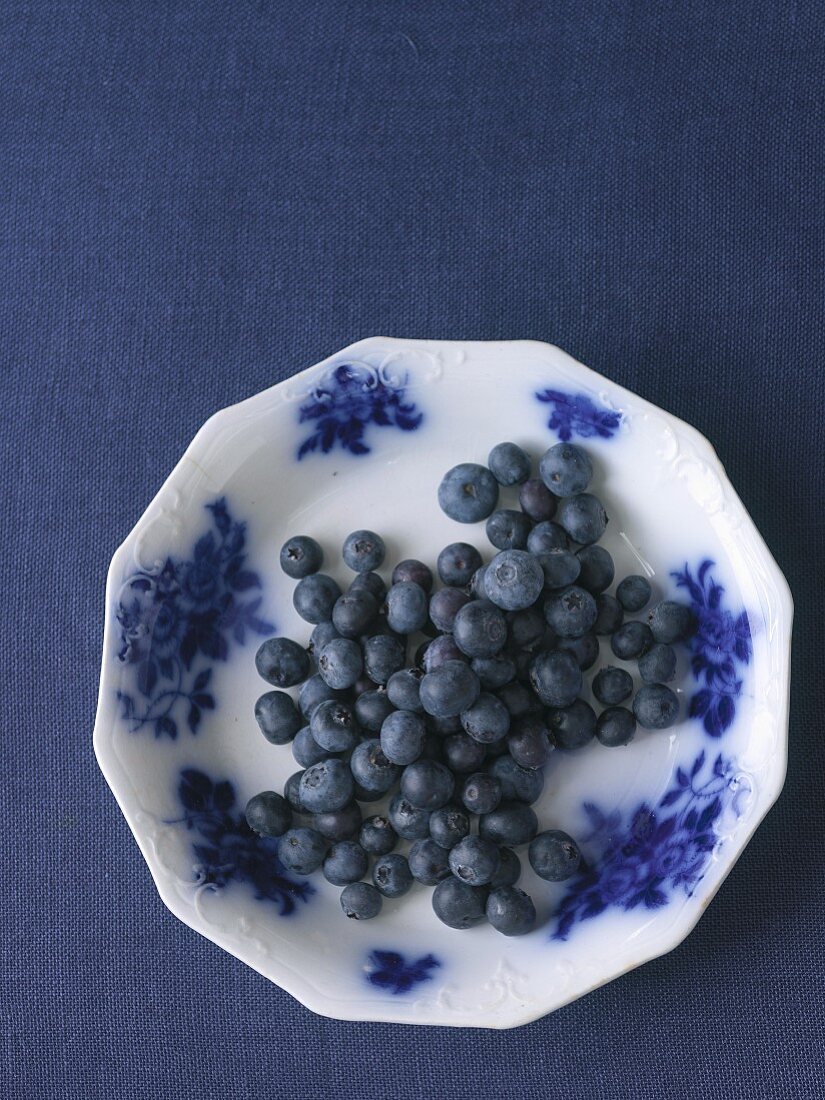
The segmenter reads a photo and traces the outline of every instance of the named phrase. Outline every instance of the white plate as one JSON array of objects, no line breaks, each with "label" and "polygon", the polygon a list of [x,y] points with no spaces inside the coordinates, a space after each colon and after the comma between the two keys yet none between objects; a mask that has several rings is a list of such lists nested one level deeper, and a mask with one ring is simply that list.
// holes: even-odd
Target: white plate
[{"label": "white plate", "polygon": [[[577,363],[555,347],[529,342],[476,344],[375,339],[360,342],[307,371],[211,418],[112,560],[108,579],[103,667],[94,742],[98,760],[138,842],[164,901],[178,917],[318,1012],[338,1018],[503,1028],[528,1022],[677,945],[690,931],[782,787],[786,764],[791,597],[784,579],[705,439],[692,428]],[[387,539],[388,562],[414,556],[432,563],[442,545],[462,538],[489,552],[482,526],[458,526],[439,511],[435,490],[444,471],[459,461],[485,461],[492,443],[511,438],[537,457],[560,437],[586,445],[596,464],[595,486],[612,518],[603,543],[615,557],[618,573],[648,571],[657,596],[671,595],[692,601],[702,627],[679,672],[685,714],[702,711],[663,734],[641,731],[628,748],[608,750],[596,743],[576,753],[555,752],[537,811],[544,826],[564,828],[580,841],[590,874],[556,886],[536,879],[526,862],[521,883],[535,899],[541,924],[528,936],[508,940],[486,926],[462,933],[445,928],[431,912],[429,888],[417,887],[371,922],[346,921],[339,908],[338,891],[317,874],[301,881],[276,876],[270,851],[242,826],[244,801],[262,788],[278,787],[297,768],[289,748],[269,745],[258,732],[252,705],[263,689],[252,660],[260,639],[272,631],[306,641],[310,629],[292,610],[292,582],[278,570],[278,547],[292,533],[312,534],[326,547],[326,570],[345,580],[338,548],[356,526],[377,529]]]}]

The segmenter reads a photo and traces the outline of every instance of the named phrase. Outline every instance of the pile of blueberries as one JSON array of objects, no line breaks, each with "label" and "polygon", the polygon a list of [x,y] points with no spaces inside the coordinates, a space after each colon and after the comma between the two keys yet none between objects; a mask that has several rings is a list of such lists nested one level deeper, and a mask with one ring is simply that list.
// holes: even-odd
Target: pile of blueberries
[{"label": "pile of blueberries", "polygon": [[[543,791],[543,767],[554,750],[575,750],[595,738],[608,747],[628,744],[638,727],[665,729],[678,719],[679,699],[667,685],[677,672],[674,644],[688,638],[694,626],[690,608],[672,601],[661,601],[642,619],[624,620],[648,606],[652,589],[644,576],[626,576],[610,596],[615,566],[609,553],[597,544],[609,522],[601,501],[587,490],[593,471],[587,452],[567,442],[551,447],[540,460],[539,478],[531,478],[530,458],[512,442],[494,447],[485,466],[465,462],[447,472],[437,492],[444,513],[462,524],[486,520],[486,535],[498,553],[485,565],[477,548],[460,541],[443,548],[435,566],[443,586],[434,591],[434,573],[420,560],[404,560],[394,568],[389,589],[377,572],[384,562],[385,546],[379,534],[359,529],[344,540],[343,560],[356,576],[345,593],[332,577],[321,573],[323,550],[312,537],[294,536],[281,548],[281,567],[295,580],[294,607],[314,627],[308,648],[283,636],[264,641],[255,657],[259,674],[274,687],[257,701],[254,714],[265,737],[275,745],[290,743],[300,769],[287,782],[283,796],[267,790],[252,798],[245,809],[249,826],[264,836],[279,837],[278,856],[286,869],[303,876],[320,869],[329,882],[342,887],[341,908],[350,919],[370,919],[380,912],[383,897],[400,897],[416,882],[433,887],[432,908],[445,925],[463,930],[485,919],[503,935],[522,935],[536,924],[532,898],[516,886],[522,867],[514,848],[527,844],[529,862],[538,876],[553,883],[569,878],[581,865],[574,839],[559,830],[541,831],[532,805]],[[642,685],[634,694],[633,676],[623,667],[604,667],[592,678],[592,694],[603,707],[598,716],[582,695],[583,675],[598,659],[602,637],[621,662],[636,660]],[[519,509],[497,508],[501,486],[518,486]],[[387,812],[363,818],[361,806],[389,797]],[[412,842],[407,855],[395,851],[400,839]],[[300,685],[296,702],[284,689]],[[372,883],[364,882],[373,856]]]}]

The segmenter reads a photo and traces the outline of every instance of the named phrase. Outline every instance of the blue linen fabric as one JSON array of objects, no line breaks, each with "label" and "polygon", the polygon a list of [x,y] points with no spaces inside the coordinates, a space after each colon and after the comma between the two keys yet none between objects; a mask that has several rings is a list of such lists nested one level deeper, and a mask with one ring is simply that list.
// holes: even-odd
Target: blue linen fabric
[{"label": "blue linen fabric", "polygon": [[[424,0],[187,0],[181,3],[6,1],[0,9],[0,351],[3,386],[3,704],[0,1062],[4,1098],[397,1098],[821,1097],[825,1012],[822,679],[816,609],[821,604],[823,343],[823,5],[766,0],[532,0],[429,3]],[[694,424],[712,440],[793,587],[798,606],[788,787],[690,939],[673,952],[531,1026],[504,1033],[341,1023],[320,1018],[168,915],[91,753],[107,560],[207,416],[366,335],[547,340]]]}]

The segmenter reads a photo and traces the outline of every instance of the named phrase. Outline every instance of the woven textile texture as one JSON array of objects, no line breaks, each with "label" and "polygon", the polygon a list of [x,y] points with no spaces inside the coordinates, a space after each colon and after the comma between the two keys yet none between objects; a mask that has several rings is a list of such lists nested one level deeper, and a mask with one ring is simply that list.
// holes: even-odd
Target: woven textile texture
[{"label": "woven textile texture", "polygon": [[[0,922],[4,993],[0,1000],[0,1089],[6,1100],[224,1100],[234,1098],[437,1100],[822,1097],[825,1005],[822,678],[815,614],[823,562],[824,188],[822,4],[789,0],[475,0],[184,0],[180,2],[7,0],[0,7],[0,358],[2,365],[3,621]],[[108,559],[206,417],[365,335],[547,340],[695,425],[710,438],[789,580],[797,602],[789,777],[785,792],[693,934],[679,949],[543,1020],[506,1033],[348,1024],[318,1018],[166,912],[91,752]]]}]

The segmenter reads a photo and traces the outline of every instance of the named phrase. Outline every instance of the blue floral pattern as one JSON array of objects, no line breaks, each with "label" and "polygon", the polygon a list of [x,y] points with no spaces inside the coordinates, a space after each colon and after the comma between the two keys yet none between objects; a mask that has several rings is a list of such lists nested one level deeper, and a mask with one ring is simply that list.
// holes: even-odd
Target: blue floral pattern
[{"label": "blue floral pattern", "polygon": [[683,569],[672,574],[678,587],[687,588],[696,620],[696,630],[690,642],[692,652],[691,665],[694,678],[704,686],[690,698],[689,713],[691,717],[702,718],[704,730],[712,737],[719,738],[729,729],[735,717],[737,700],[742,690],[741,668],[749,664],[752,654],[751,635],[747,611],[735,613],[721,606],[725,589],[713,579],[711,572],[714,562],[706,558],[700,565],[695,577],[686,563]]},{"label": "blue floral pattern", "polygon": [[581,393],[575,394],[553,389],[548,389],[534,394],[539,401],[552,406],[552,413],[548,422],[548,427],[556,432],[562,441],[570,441],[573,436],[584,438],[600,437],[608,440],[615,434],[622,420],[622,414],[617,411],[598,407],[591,398]]},{"label": "blue floral pattern", "polygon": [[242,813],[234,812],[236,797],[232,784],[228,780],[215,781],[203,772],[193,769],[183,769],[180,774],[177,794],[184,811],[183,817],[171,823],[183,823],[193,834],[192,853],[196,862],[194,868],[196,884],[222,889],[233,883],[247,883],[253,887],[257,899],[275,902],[283,916],[293,913],[298,902],[306,902],[316,891],[307,881],[296,881],[289,876],[277,858],[277,840],[259,836],[250,829]]},{"label": "blue floral pattern", "polygon": [[432,953],[409,962],[402,954],[394,951],[375,950],[370,953],[365,968],[366,978],[372,985],[396,995],[409,992],[415,985],[433,979],[432,971],[442,965]]},{"label": "blue floral pattern", "polygon": [[644,802],[625,818],[618,812],[607,814],[593,803],[585,803],[583,808],[592,828],[590,834],[582,839],[583,852],[596,850],[583,864],[556,912],[555,939],[566,940],[575,924],[592,918],[614,906],[627,911],[640,907],[653,911],[666,905],[677,892],[690,897],[703,876],[717,840],[714,826],[726,808],[732,805],[737,812],[736,798],[740,788],[732,762],[719,754],[708,768],[704,751],[699,752],[688,771],[677,768],[674,786],[666,792],[655,808]]},{"label": "blue floral pattern", "polygon": [[193,735],[197,732],[204,712],[216,707],[210,684],[214,662],[226,661],[231,644],[243,645],[248,633],[270,635],[275,627],[258,616],[262,595],[247,595],[262,587],[258,575],[246,567],[246,524],[233,520],[223,497],[208,505],[213,527],[197,540],[190,560],[178,561],[168,557],[159,573],[137,572],[126,581],[116,611],[121,634],[118,659],[132,670],[132,691],[117,691],[123,714],[134,732],[150,726],[156,737],[176,738],[183,721]]},{"label": "blue floral pattern", "polygon": [[298,460],[315,451],[329,453],[336,445],[356,456],[371,452],[364,438],[369,426],[394,427],[406,432],[414,431],[422,424],[423,416],[414,403],[406,399],[407,375],[395,380],[385,379],[369,366],[357,364],[343,364],[334,368],[300,408],[299,423],[314,422],[314,430],[301,444],[298,450]]}]

